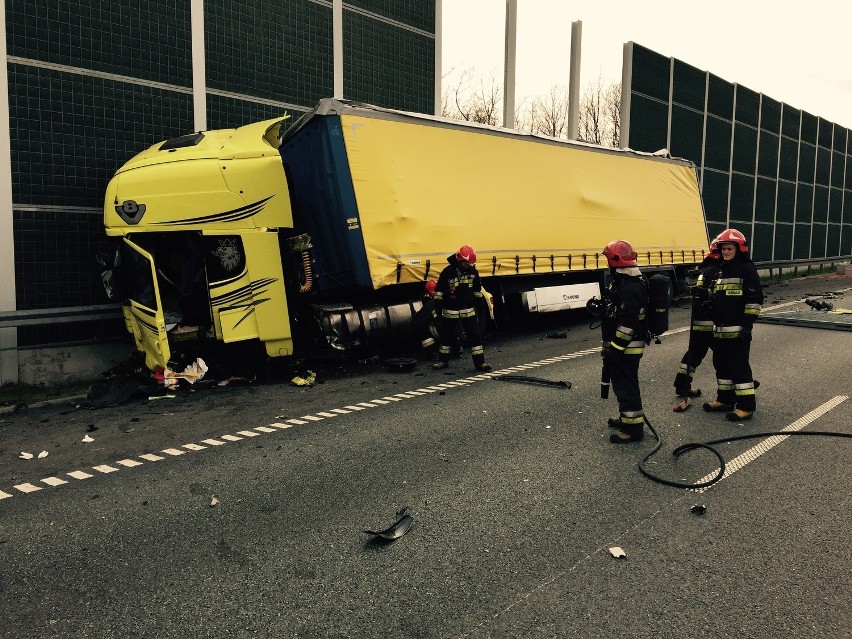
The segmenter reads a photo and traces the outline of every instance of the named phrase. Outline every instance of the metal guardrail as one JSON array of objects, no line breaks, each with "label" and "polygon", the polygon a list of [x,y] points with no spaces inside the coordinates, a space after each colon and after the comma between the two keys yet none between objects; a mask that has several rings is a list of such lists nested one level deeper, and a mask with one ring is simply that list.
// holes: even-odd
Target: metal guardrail
[{"label": "metal guardrail", "polygon": [[[70,323],[90,321],[118,319],[122,317],[120,304],[105,304],[99,305],[45,309],[0,311],[0,329],[13,327]],[[805,268],[809,273],[814,266],[819,266],[820,273],[826,265],[830,268],[838,264],[852,262],[852,255],[840,257],[802,260],[754,262],[759,271],[769,271],[770,277],[774,277],[774,271],[778,270],[778,276],[783,275],[784,270],[792,269],[796,272]]]},{"label": "metal guardrail", "polygon": [[25,326],[59,324],[118,319],[122,317],[121,307],[117,304],[98,305],[74,307],[64,307],[48,309],[19,310],[11,311],[0,311],[0,329]]}]

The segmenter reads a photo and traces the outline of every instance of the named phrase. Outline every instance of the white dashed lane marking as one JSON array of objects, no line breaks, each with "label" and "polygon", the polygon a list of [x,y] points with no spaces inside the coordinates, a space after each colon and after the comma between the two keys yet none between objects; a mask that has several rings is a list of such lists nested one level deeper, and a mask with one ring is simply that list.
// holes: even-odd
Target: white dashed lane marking
[{"label": "white dashed lane marking", "polygon": [[[157,462],[186,455],[188,451],[199,452],[211,447],[221,446],[261,435],[321,421],[325,419],[373,408],[436,392],[468,386],[474,383],[532,368],[565,361],[599,352],[599,347],[559,356],[552,357],[534,363],[502,369],[491,373],[472,376],[373,400],[317,413],[240,431],[235,434],[227,434],[202,440],[198,443],[188,443],[176,448],[167,448],[155,453],[140,454],[135,458],[125,458],[109,464],[92,466],[91,470],[104,475],[143,465],[147,462]],[[797,430],[845,400],[847,396],[840,396],[790,425],[785,430]],[[43,486],[28,482],[14,485],[11,493],[0,490],[0,501],[20,494],[26,494],[41,491]],[[40,483],[50,487],[56,487],[69,483],[66,479],[54,476],[41,479]],[[76,470],[64,474],[72,479],[81,480],[92,478],[94,474],[81,470]],[[784,437],[775,437],[759,445],[761,453],[782,441]],[[739,458],[727,468],[726,476],[741,466]],[[741,457],[750,459],[756,456],[754,450]],[[669,333],[683,332],[678,330]]]}]

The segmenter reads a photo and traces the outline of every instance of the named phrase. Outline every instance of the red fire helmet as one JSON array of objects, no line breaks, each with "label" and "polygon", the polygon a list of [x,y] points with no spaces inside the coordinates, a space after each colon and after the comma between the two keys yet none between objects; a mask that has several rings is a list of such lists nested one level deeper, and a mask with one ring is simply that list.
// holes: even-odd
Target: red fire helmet
[{"label": "red fire helmet", "polygon": [[610,267],[620,268],[634,266],[638,266],[637,257],[637,253],[634,248],[629,242],[623,240],[611,241],[603,250],[603,253],[606,257]]},{"label": "red fire helmet", "polygon": [[476,254],[473,248],[468,245],[464,245],[456,252],[456,257],[459,261],[468,263],[469,264],[476,264]]}]

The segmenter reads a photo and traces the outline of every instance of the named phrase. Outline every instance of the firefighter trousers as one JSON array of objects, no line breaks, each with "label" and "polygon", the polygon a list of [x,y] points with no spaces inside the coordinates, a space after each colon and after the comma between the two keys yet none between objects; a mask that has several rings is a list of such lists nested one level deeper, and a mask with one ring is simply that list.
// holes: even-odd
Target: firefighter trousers
[{"label": "firefighter trousers", "polygon": [[638,374],[641,355],[631,355],[623,354],[616,361],[608,362],[611,387],[616,396],[619,407],[619,418],[623,425],[640,425],[644,423],[644,414],[641,397]]},{"label": "firefighter trousers", "polygon": [[691,388],[693,376],[695,372],[702,362],[711,346],[713,341],[713,335],[712,331],[702,331],[690,330],[688,349],[682,359],[674,381],[674,387],[678,390],[687,390]]},{"label": "firefighter trousers", "polygon": [[744,411],[753,412],[756,407],[755,391],[752,371],[749,361],[751,340],[740,337],[735,338],[714,338],[712,346],[713,350],[713,363],[717,378],[717,401]]},{"label": "firefighter trousers", "polygon": [[439,345],[438,356],[439,362],[448,363],[453,350],[453,345],[458,343],[457,330],[460,323],[465,333],[475,367],[479,367],[485,361],[483,348],[479,331],[477,316],[473,315],[464,317],[449,317],[443,316],[438,319]]}]

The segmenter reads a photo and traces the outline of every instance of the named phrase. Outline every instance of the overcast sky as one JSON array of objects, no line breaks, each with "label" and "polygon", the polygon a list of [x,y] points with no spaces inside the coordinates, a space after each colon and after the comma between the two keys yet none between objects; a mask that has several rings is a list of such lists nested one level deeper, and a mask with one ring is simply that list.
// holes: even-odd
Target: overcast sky
[{"label": "overcast sky", "polygon": [[[546,94],[552,84],[568,85],[572,21],[582,21],[581,92],[600,76],[607,84],[621,81],[623,43],[632,41],[665,56],[672,57],[767,96],[852,129],[852,0],[812,0],[786,3],[761,0],[716,0],[702,3],[664,0],[575,2],[568,0],[518,0],[518,29],[516,79],[516,106],[520,106],[524,97]],[[486,77],[493,72],[502,84],[504,52],[506,0],[443,0],[443,73],[473,68]],[[444,80],[445,85],[454,86],[452,75]]]}]

